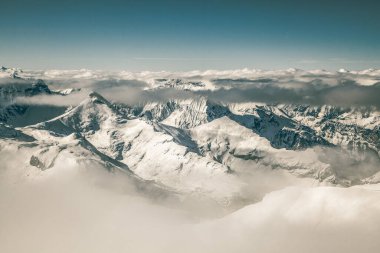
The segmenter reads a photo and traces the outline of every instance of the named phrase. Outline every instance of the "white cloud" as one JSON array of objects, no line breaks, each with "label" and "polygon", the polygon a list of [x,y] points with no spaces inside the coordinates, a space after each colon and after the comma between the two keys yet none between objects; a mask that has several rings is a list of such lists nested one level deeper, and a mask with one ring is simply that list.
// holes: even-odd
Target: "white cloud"
[{"label": "white cloud", "polygon": [[[125,178],[111,174],[91,163],[79,165],[62,157],[57,160],[54,168],[43,172],[32,171],[26,168],[22,158],[24,154],[20,151],[16,153],[1,150],[0,155],[1,168],[0,175],[0,252],[74,252],[173,252],[205,252],[209,253],[238,252],[280,252],[284,253],[303,252],[376,252],[380,246],[378,238],[380,234],[380,193],[376,189],[322,187],[291,187],[270,193],[261,201],[229,214],[222,218],[217,217],[217,210],[210,212],[215,216],[208,217],[200,216],[195,205],[190,208],[179,205],[170,207],[151,202],[138,196],[129,188]],[[197,209],[210,207],[201,206]]]}]

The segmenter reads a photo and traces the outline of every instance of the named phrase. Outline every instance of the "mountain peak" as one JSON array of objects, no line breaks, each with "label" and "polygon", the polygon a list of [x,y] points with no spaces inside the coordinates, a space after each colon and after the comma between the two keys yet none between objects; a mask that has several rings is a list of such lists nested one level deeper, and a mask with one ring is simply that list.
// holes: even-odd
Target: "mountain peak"
[{"label": "mountain peak", "polygon": [[89,94],[89,98],[90,98],[92,102],[98,103],[105,104],[109,105],[111,103],[102,96],[98,93],[93,91]]}]

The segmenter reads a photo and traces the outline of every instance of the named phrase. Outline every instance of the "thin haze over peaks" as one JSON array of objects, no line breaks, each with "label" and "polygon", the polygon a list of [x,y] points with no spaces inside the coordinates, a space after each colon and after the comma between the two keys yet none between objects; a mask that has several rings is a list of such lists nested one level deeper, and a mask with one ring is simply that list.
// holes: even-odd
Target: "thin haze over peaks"
[{"label": "thin haze over peaks", "polygon": [[84,0],[80,1],[15,0],[2,2],[0,10],[0,29],[2,30],[0,52],[1,64],[31,69],[77,69],[81,68],[98,69],[126,69],[134,71],[150,70],[155,71],[163,70],[176,71],[198,69],[233,69],[247,67],[251,68],[274,69],[293,67],[305,69],[323,68],[331,70],[340,68],[357,69],[376,68],[380,67],[379,25],[378,18],[379,2],[374,0],[352,1],[324,0],[315,2],[295,0],[277,1],[228,1],[224,0],[202,1],[175,1],[171,0],[157,1]]}]

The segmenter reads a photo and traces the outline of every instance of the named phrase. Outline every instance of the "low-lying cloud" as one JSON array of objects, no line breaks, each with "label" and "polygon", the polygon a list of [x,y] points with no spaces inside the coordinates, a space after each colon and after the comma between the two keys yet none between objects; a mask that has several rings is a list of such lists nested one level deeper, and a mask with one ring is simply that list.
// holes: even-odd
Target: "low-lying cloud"
[{"label": "low-lying cloud", "polygon": [[229,102],[233,103],[246,102],[259,102],[271,104],[292,104],[315,105],[330,105],[346,107],[349,106],[364,106],[369,107],[373,106],[379,108],[380,106],[380,85],[366,86],[360,86],[350,80],[341,84],[332,86],[321,83],[316,84],[310,83],[301,84],[297,83],[287,83],[288,87],[284,87],[284,84],[273,83],[257,84],[246,85],[242,88],[234,87],[229,89],[223,88],[212,91],[200,91],[195,93],[200,95],[209,97],[211,99],[222,102]]},{"label": "low-lying cloud", "polygon": [[[60,79],[56,79],[42,75],[37,77],[46,77],[51,90],[71,88],[80,88],[81,92],[74,93],[64,97],[52,96],[52,98],[45,96],[38,96],[34,98],[21,98],[16,101],[21,103],[54,104],[65,106],[77,104],[91,91],[97,91],[112,101],[125,103],[130,105],[158,101],[166,101],[176,99],[184,99],[202,96],[223,103],[256,102],[272,104],[334,105],[343,107],[358,106],[379,108],[380,104],[380,78],[378,72],[372,71],[341,73],[332,73],[324,71],[297,72],[297,70],[291,71],[255,71],[251,70],[229,71],[214,71],[177,73],[163,72],[150,72],[132,73],[126,72],[102,74],[97,72],[91,73],[81,70],[72,73],[86,73],[92,78],[86,78],[63,72],[63,76],[57,74]],[[194,91],[171,88],[161,88],[151,89],[151,83],[157,78],[180,78],[184,80],[207,82],[212,84],[214,88]],[[12,80],[14,84],[26,84],[24,80]],[[0,81],[3,85],[10,81],[9,77]]]},{"label": "low-lying cloud", "polygon": [[194,91],[171,88],[147,89],[148,85],[138,81],[139,86],[132,83],[125,83],[116,85],[108,84],[105,80],[88,88],[97,91],[112,101],[121,102],[131,104],[180,99],[185,99],[202,96],[218,102],[225,103],[257,102],[271,104],[284,104],[321,105],[330,105],[344,107],[380,107],[380,85],[363,86],[356,83],[355,81],[345,80],[333,85],[325,83],[321,80],[315,80],[308,82],[292,81],[280,82],[270,79],[261,79],[257,80],[243,80],[236,81],[230,80],[221,82],[214,80],[216,89],[210,90],[200,90]]},{"label": "low-lying cloud", "polygon": [[240,209],[221,218],[216,215],[209,217],[198,216],[194,209],[180,204],[168,206],[150,201],[140,196],[128,185],[128,181],[90,163],[84,164],[77,164],[62,157],[58,158],[54,167],[46,171],[25,167],[26,154],[22,152],[12,152],[1,150],[0,161],[2,165],[0,172],[0,252],[94,252],[193,252],[217,253],[230,252],[316,252],[376,252],[379,247],[380,224],[380,193],[374,188],[354,187],[350,188],[297,186],[278,190],[266,195],[263,200]]},{"label": "low-lying cloud", "polygon": [[201,90],[193,91],[170,88],[164,88],[149,90],[139,87],[122,86],[114,87],[110,86],[107,88],[97,86],[96,90],[107,98],[113,101],[131,104],[160,101],[165,101],[179,99],[179,100],[197,97],[206,97],[216,102],[227,103],[257,102],[271,104],[290,104],[313,105],[317,106],[326,105],[330,105],[342,107],[373,107],[380,108],[380,85],[362,86],[352,81],[345,81],[336,85],[331,85],[320,82],[311,82],[305,83],[293,82],[280,83],[269,80],[261,80],[257,82],[253,81],[245,81],[244,85],[233,85],[232,80],[228,85],[216,85],[217,88],[213,90]]}]

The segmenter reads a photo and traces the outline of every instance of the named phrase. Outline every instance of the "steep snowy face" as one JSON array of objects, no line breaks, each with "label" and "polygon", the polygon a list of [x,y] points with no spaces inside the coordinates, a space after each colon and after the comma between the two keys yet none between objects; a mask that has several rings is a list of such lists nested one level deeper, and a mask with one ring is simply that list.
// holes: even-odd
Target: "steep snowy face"
[{"label": "steep snowy face", "polygon": [[211,122],[191,129],[191,137],[196,142],[199,147],[200,151],[203,155],[209,156],[223,164],[227,165],[232,171],[243,173],[248,172],[240,169],[248,167],[253,170],[268,169],[272,170],[283,169],[295,175],[303,177],[310,177],[322,181],[346,186],[368,182],[377,182],[374,177],[380,170],[378,156],[371,154],[355,155],[349,152],[344,152],[337,147],[325,146],[321,145],[300,150],[290,150],[274,148],[268,140],[241,125],[227,117],[222,117]]},{"label": "steep snowy face", "polygon": [[79,133],[97,150],[111,158],[124,164],[138,176],[146,180],[152,180],[183,193],[192,194],[213,198],[222,203],[227,204],[235,198],[239,197],[240,189],[243,185],[235,176],[230,174],[228,167],[213,160],[199,154],[196,144],[192,141],[187,132],[181,129],[160,124],[147,122],[142,118],[131,119],[127,120],[120,115],[109,102],[97,93],[91,93],[88,98],[75,108],[63,115],[52,120],[32,126],[37,129],[46,130],[56,136],[66,136],[73,133]]},{"label": "steep snowy face", "polygon": [[204,97],[197,97],[193,99],[179,100],[171,100],[167,102],[159,102],[149,103],[144,106],[135,115],[143,118],[148,121],[161,122],[167,125],[173,126],[184,129],[188,129],[211,121],[215,119],[229,114],[229,110],[221,104],[211,102],[211,101]]},{"label": "steep snowy face", "polygon": [[122,157],[122,151],[123,143],[119,138],[118,125],[123,123],[125,120],[118,116],[115,111],[107,100],[103,98],[100,94],[94,92],[89,94],[89,97],[77,106],[66,113],[54,119],[36,125],[37,128],[46,129],[56,134],[64,136],[73,133],[78,133],[82,135],[97,147],[101,151],[114,158],[120,160]]},{"label": "steep snowy face", "polygon": [[161,103],[150,103],[146,104],[136,116],[141,116],[150,121],[162,121],[169,117],[173,112],[177,110],[182,108],[181,103],[181,101],[174,101],[172,100],[167,102]]},{"label": "steep snowy face", "polygon": [[330,145],[327,141],[320,136],[311,128],[291,119],[280,110],[266,106],[255,105],[252,109],[248,103],[247,107],[241,107],[237,110],[232,107],[231,109],[235,112],[229,117],[233,120],[246,127],[251,129],[260,135],[268,139],[274,148],[302,149],[318,145]]},{"label": "steep snowy face", "polygon": [[177,199],[177,195],[174,191],[162,186],[158,185],[153,182],[144,180],[133,173],[126,164],[120,162],[102,153],[93,145],[80,135],[75,133],[64,137],[52,135],[50,132],[32,127],[23,128],[16,130],[9,127],[4,128],[0,125],[1,129],[0,148],[0,152],[8,154],[18,154],[17,164],[19,164],[12,173],[20,173],[18,180],[23,178],[27,180],[43,180],[53,175],[68,173],[72,173],[79,174],[83,168],[96,174],[101,173],[109,173],[111,177],[120,178],[122,183],[123,187],[129,191],[140,193],[149,198],[165,201],[170,198],[172,200]]},{"label": "steep snowy face", "polygon": [[74,130],[78,132],[84,133],[86,135],[94,134],[96,132],[104,129],[111,128],[117,119],[117,115],[113,110],[110,103],[100,95],[94,92],[89,94],[89,97],[78,106],[59,118],[65,125],[70,127]]},{"label": "steep snowy face", "polygon": [[180,129],[163,125],[158,123],[151,125],[139,119],[129,120],[121,130],[126,149],[123,154],[124,158],[122,161],[126,163],[135,173],[143,178],[154,180],[178,190],[182,192],[211,196],[223,202],[228,201],[239,196],[239,190],[242,186],[234,175],[229,174],[228,167],[198,153],[196,145],[189,136],[188,133]]},{"label": "steep snowy face", "polygon": [[163,123],[181,128],[188,129],[211,121],[215,119],[229,114],[228,109],[221,105],[216,103],[212,102],[206,98],[202,97],[194,99],[183,101],[179,104],[179,108],[171,113],[168,117],[163,120]]},{"label": "steep snowy face", "polygon": [[285,169],[299,176],[309,176],[322,181],[328,181],[332,182],[335,179],[330,167],[327,163],[322,162],[318,157],[316,150],[310,149],[299,151],[273,148],[269,140],[252,131],[227,117],[223,117],[197,127],[191,130],[191,136],[200,148],[201,152],[212,157],[223,164],[225,164],[234,171],[242,171],[239,167],[242,163],[249,164],[249,167],[256,168]]},{"label": "steep snowy face", "polygon": [[238,108],[234,105],[225,105],[214,103],[203,97],[197,99],[182,101],[176,101],[165,103],[157,103],[146,106],[143,111],[148,120],[162,121],[165,124],[185,129],[189,129],[212,121],[221,117],[226,116],[245,127],[249,128],[256,133],[268,139],[273,147],[279,148],[296,149],[301,149],[317,145],[329,145],[329,143],[320,136],[311,128],[291,119],[285,114],[278,109],[274,112],[269,106],[250,105],[252,104],[242,105]]},{"label": "steep snowy face", "polygon": [[377,152],[380,156],[380,131],[380,112],[374,108],[341,108],[327,105],[318,107],[314,106],[280,105],[279,107],[293,119],[313,129],[321,136],[331,143],[354,151],[363,152],[370,150]]},{"label": "steep snowy face", "polygon": [[[346,138],[350,142],[335,142],[321,129],[312,124],[306,122],[307,117],[320,115],[322,123],[338,117],[340,113],[344,113],[346,109],[338,108],[334,109],[325,106],[307,110],[305,115],[297,117],[288,110],[292,106],[246,103],[225,105],[215,104],[203,98],[199,100],[176,101],[171,104],[156,103],[148,105],[143,109],[145,113],[152,112],[149,117],[144,118],[149,122],[161,122],[179,129],[190,129],[192,139],[196,142],[201,154],[221,163],[236,171],[242,161],[253,168],[257,167],[282,168],[296,175],[310,177],[327,182],[349,185],[369,180],[368,178],[378,171],[375,167],[368,169],[368,173],[362,173],[348,170],[344,172],[341,171],[326,153],[335,153],[339,159],[347,159],[346,168],[353,167],[358,163],[364,163],[368,159],[372,160],[371,164],[376,163],[376,157],[372,158],[365,152],[360,155],[352,156],[352,152],[340,155],[334,151],[342,147],[357,152],[366,151],[365,147],[355,145],[361,149],[351,147],[357,131],[350,129],[350,134],[346,134]],[[236,132],[240,136],[243,132],[245,137],[238,139],[233,146],[230,139]],[[236,143],[244,142],[245,151],[236,151]],[[315,118],[311,122],[318,122]],[[298,106],[300,111],[303,106]],[[250,139],[250,143],[244,141]],[[224,133],[219,135],[214,133]]]},{"label": "steep snowy face", "polygon": [[130,118],[139,117],[149,122],[161,122],[167,125],[173,126],[184,129],[188,129],[211,121],[217,118],[222,117],[230,113],[227,107],[224,106],[219,103],[215,103],[204,97],[194,97],[196,98],[182,100],[178,99],[165,102],[154,102],[148,103],[143,106],[131,107],[119,105],[113,106],[122,114]]},{"label": "steep snowy face", "polygon": [[[252,134],[256,134],[270,142],[270,146],[276,150],[284,148],[290,150],[300,150],[300,154],[306,149],[321,147],[343,149],[349,152],[342,157],[347,157],[347,168],[352,167],[356,164],[363,164],[369,159],[375,163],[379,156],[379,123],[377,110],[348,109],[331,106],[274,105],[246,103],[223,105],[213,104],[206,99],[199,100],[177,101],[170,106],[160,103],[145,107],[145,112],[166,112],[164,113],[152,113],[147,120],[160,122],[183,129],[191,129],[198,126],[203,126],[220,118],[225,117],[246,129],[250,129]],[[271,158],[270,166],[287,168],[302,175],[308,175],[326,181],[345,184],[350,184],[356,180],[363,181],[377,169],[369,169],[370,172],[362,175],[343,174],[334,167],[329,168],[323,165],[313,169],[309,164],[288,165],[286,159],[282,159],[282,164]],[[319,159],[319,163],[326,164],[334,163],[331,159]],[[295,160],[300,159],[295,152],[292,156]],[[371,159],[373,152],[378,154]],[[217,145],[221,150],[224,145]],[[242,155],[246,158],[251,155]],[[317,151],[324,153],[329,151]],[[213,159],[218,156],[212,155]],[[207,144],[202,144],[202,148]]]},{"label": "steep snowy face", "polygon": [[142,116],[149,121],[155,121],[180,128],[189,129],[212,121],[225,116],[265,138],[270,141],[271,145],[276,148],[283,148],[296,150],[316,146],[341,146],[358,151],[371,149],[379,152],[379,116],[378,110],[372,109],[345,109],[340,107],[328,106],[284,105],[272,105],[245,103],[225,105],[214,103],[205,98],[187,100],[171,101],[164,103],[149,103],[135,116]]}]

